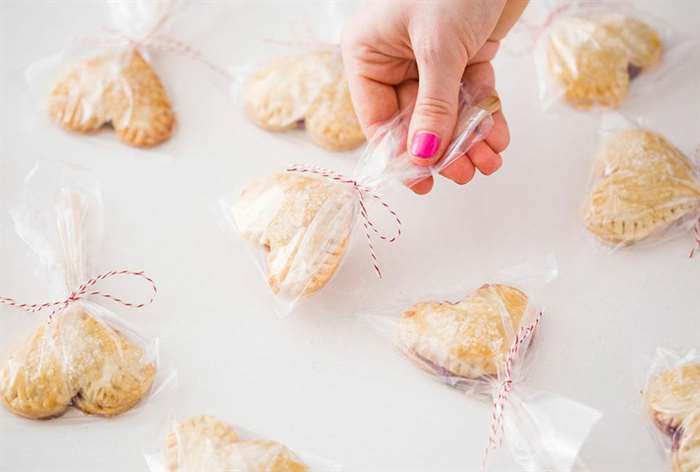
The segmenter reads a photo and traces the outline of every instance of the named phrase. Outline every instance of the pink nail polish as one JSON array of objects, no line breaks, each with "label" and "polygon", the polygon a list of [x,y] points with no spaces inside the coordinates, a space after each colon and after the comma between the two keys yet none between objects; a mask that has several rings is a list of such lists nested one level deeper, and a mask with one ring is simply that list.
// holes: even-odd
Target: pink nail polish
[{"label": "pink nail polish", "polygon": [[415,156],[421,158],[432,158],[438,150],[440,145],[440,137],[432,132],[421,131],[414,134],[411,147],[411,153]]}]

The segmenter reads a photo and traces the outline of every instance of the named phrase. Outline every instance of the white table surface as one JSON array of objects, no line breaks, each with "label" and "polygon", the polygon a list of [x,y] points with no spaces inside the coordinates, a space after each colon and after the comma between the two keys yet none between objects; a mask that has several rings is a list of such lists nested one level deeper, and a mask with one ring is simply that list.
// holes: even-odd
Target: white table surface
[{"label": "white table surface", "polygon": [[[531,57],[500,56],[496,62],[498,86],[512,130],[512,143],[496,176],[478,177],[465,189],[440,181],[430,197],[419,198],[404,190],[390,197],[403,218],[405,234],[393,248],[377,244],[386,279],[375,281],[360,238],[350,251],[337,284],[308,312],[280,320],[271,313],[267,290],[243,249],[218,227],[215,200],[252,177],[280,169],[289,162],[309,162],[350,172],[358,153],[330,155],[313,146],[299,133],[278,137],[256,129],[211,81],[206,70],[182,57],[159,55],[155,63],[177,106],[179,127],[171,142],[154,152],[137,151],[114,143],[110,136],[89,141],[51,128],[31,102],[22,72],[31,62],[57,52],[73,35],[95,33],[103,23],[101,1],[0,0],[0,293],[36,302],[47,296],[34,260],[14,231],[6,208],[20,192],[23,178],[39,158],[75,162],[90,168],[103,187],[107,235],[96,268],[144,268],[159,282],[159,299],[137,315],[115,307],[145,331],[160,334],[162,363],[178,370],[179,386],[170,400],[154,401],[133,414],[112,420],[30,422],[0,411],[0,471],[146,471],[141,449],[156,444],[159,425],[167,422],[170,407],[180,416],[203,413],[218,415],[265,436],[345,464],[347,471],[385,472],[478,470],[488,426],[488,408],[430,380],[395,353],[391,344],[351,316],[360,304],[354,284],[367,289],[366,299],[390,302],[398,290],[424,294],[440,286],[481,282],[482,276],[525,259],[541,261],[548,252],[558,255],[560,277],[544,291],[547,315],[529,383],[593,406],[604,415],[585,444],[581,456],[591,471],[667,471],[639,409],[639,391],[656,346],[684,349],[700,345],[700,263],[687,259],[690,235],[662,245],[609,254],[596,248],[582,227],[577,211],[588,184],[590,157],[598,141],[596,117],[582,114],[546,115],[540,111]],[[251,61],[268,47],[259,39],[282,34],[297,2],[241,2],[205,1],[177,28],[182,37],[205,49],[212,59],[228,66]],[[628,109],[688,152],[700,139],[700,69],[695,65],[680,81],[659,89]],[[681,32],[698,35],[700,4],[695,0],[634,2],[662,17]],[[0,312],[0,337],[14,337],[19,318],[40,317],[2,308]]]}]

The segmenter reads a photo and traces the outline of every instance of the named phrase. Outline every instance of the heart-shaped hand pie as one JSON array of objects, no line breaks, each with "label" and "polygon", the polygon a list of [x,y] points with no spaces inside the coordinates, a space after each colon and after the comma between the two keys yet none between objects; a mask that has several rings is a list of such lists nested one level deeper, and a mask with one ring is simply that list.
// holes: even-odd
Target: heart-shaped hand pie
[{"label": "heart-shaped hand pie", "polygon": [[305,119],[306,130],[313,141],[326,149],[338,151],[349,150],[356,148],[366,140],[354,111],[347,82],[343,80],[326,85],[320,92],[307,111]]},{"label": "heart-shaped hand pie", "polygon": [[565,99],[576,108],[587,110],[596,105],[607,107],[618,107],[627,96],[630,81],[643,71],[655,65],[660,61],[662,50],[662,42],[657,32],[647,24],[635,19],[618,15],[606,15],[594,17],[570,17],[559,20],[550,32],[547,55],[550,72],[563,89]]},{"label": "heart-shaped hand pie", "polygon": [[165,447],[169,470],[173,472],[306,472],[307,468],[288,448],[276,442],[264,440],[240,440],[234,430],[228,425],[212,417],[206,416],[196,416],[177,424],[173,431],[168,434]]},{"label": "heart-shaped hand pie", "polygon": [[674,434],[688,416],[696,411],[700,411],[700,363],[689,363],[664,372],[649,381],[644,392],[644,399],[649,412],[655,423],[660,430],[670,435]]},{"label": "heart-shaped hand pie", "polygon": [[108,124],[112,126],[122,140],[130,145],[142,147],[154,146],[166,140],[172,133],[175,121],[173,112],[165,90],[156,73],[137,50],[133,49],[127,52],[111,53],[95,57],[72,67],[50,93],[48,104],[49,113],[52,120],[67,130],[82,132],[93,132]]},{"label": "heart-shaped hand pie", "polygon": [[519,329],[528,304],[528,297],[521,290],[505,285],[482,285],[474,294],[456,303],[431,301],[415,304],[403,313],[399,322],[398,341],[402,350],[422,368],[440,377],[475,379],[487,376],[497,376],[516,333]]},{"label": "heart-shaped hand pie", "polygon": [[674,436],[673,441],[673,451],[672,456],[674,472],[696,472],[700,471],[700,408],[698,408],[686,420]]},{"label": "heart-shaped hand pie", "polygon": [[630,245],[662,231],[700,208],[700,184],[688,159],[677,149],[658,134],[645,130],[631,129],[620,132],[607,141],[597,158],[596,166],[598,178],[584,206],[584,220],[587,227],[596,237],[610,244]]},{"label": "heart-shaped hand pie", "polygon": [[239,440],[238,436],[230,426],[211,416],[195,416],[177,424],[174,429],[167,435],[165,448],[168,470],[182,472],[191,472],[198,471],[207,472],[226,471],[231,470],[226,468],[232,445]]},{"label": "heart-shaped hand pie", "polygon": [[324,51],[290,58],[286,58],[273,62],[253,75],[248,84],[245,93],[246,110],[250,118],[262,128],[272,131],[282,131],[296,128],[301,121],[305,121],[308,132],[313,141],[324,148],[336,151],[353,149],[364,142],[364,137],[353,108],[347,84],[343,76],[341,59],[336,51]]},{"label": "heart-shaped hand pie", "polygon": [[289,173],[281,173],[254,181],[243,189],[232,210],[235,223],[242,237],[261,247],[265,254],[269,286],[274,293],[293,298],[311,295],[323,287],[334,274],[346,251],[353,223],[355,201],[351,189],[347,186],[324,179]]},{"label": "heart-shaped hand pie", "polygon": [[61,415],[72,404],[84,412],[104,416],[115,416],[131,408],[139,402],[150,389],[155,375],[155,365],[147,358],[143,350],[116,330],[89,314],[82,307],[71,307],[51,321],[39,327],[26,345],[12,355],[0,373],[0,399],[9,410],[18,415],[35,419],[49,418]]}]

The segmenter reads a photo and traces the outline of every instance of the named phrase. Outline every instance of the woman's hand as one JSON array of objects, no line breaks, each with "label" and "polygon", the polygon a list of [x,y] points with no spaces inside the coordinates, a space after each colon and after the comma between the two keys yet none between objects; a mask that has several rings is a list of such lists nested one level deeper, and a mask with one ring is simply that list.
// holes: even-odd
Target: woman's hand
[{"label": "woman's hand", "polygon": [[[421,166],[430,166],[442,157],[452,138],[457,118],[460,86],[463,82],[468,89],[495,92],[494,71],[490,63],[498,49],[499,42],[516,21],[528,0],[375,0],[369,2],[345,28],[342,45],[345,67],[356,112],[366,134],[370,138],[379,124],[391,118],[401,110],[416,103],[410,121],[407,147],[414,163]],[[509,134],[504,115],[498,111],[494,116],[494,126],[485,141],[475,144],[466,155],[459,158],[441,172],[459,185],[471,180],[477,168],[484,176],[495,172],[501,165],[501,152],[508,146]],[[432,178],[413,185],[413,191],[422,194],[429,192],[433,185]]]}]

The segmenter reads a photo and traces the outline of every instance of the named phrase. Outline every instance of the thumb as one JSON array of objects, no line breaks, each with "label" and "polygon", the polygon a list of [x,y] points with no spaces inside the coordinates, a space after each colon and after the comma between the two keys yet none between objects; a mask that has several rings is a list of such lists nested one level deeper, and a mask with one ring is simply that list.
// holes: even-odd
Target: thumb
[{"label": "thumb", "polygon": [[423,166],[430,166],[439,160],[450,142],[457,118],[461,79],[466,65],[466,60],[455,59],[448,48],[441,48],[433,51],[433,55],[416,55],[419,77],[418,93],[409,128],[409,151],[414,163]]}]

